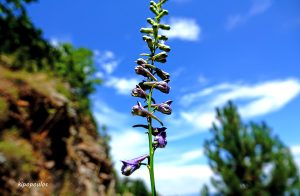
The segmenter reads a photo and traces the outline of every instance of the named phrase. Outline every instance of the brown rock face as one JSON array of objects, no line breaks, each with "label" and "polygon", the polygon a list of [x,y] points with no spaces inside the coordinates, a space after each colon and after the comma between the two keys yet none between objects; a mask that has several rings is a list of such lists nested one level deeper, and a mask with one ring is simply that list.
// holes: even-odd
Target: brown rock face
[{"label": "brown rock face", "polygon": [[80,113],[64,95],[58,91],[56,87],[62,84],[55,79],[51,79],[45,74],[36,74],[21,72],[13,72],[1,67],[0,68],[0,195],[114,195],[115,179],[113,172],[112,162],[109,158],[107,144],[99,135],[95,124],[91,115]]}]

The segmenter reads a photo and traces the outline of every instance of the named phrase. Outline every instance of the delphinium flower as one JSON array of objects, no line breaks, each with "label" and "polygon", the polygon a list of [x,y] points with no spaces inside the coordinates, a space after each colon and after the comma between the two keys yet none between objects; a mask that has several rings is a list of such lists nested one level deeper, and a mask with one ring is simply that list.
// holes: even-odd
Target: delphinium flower
[{"label": "delphinium flower", "polygon": [[[131,113],[136,116],[140,116],[146,119],[147,123],[146,125],[135,125],[132,127],[141,127],[147,129],[149,151],[149,155],[144,155],[134,159],[126,161],[122,161],[123,165],[121,169],[123,175],[129,176],[135,171],[140,168],[141,165],[145,165],[148,167],[150,176],[152,196],[156,196],[154,172],[154,153],[159,148],[164,148],[167,144],[166,136],[167,137],[166,129],[163,125],[162,121],[154,114],[157,111],[163,114],[170,115],[172,112],[171,105],[172,101],[170,100],[160,103],[156,103],[152,95],[155,89],[163,93],[168,94],[170,91],[169,81],[170,83],[170,74],[157,66],[157,64],[163,64],[167,62],[168,53],[172,48],[164,43],[169,39],[166,35],[160,34],[165,30],[170,30],[170,26],[166,24],[161,24],[161,19],[166,15],[168,15],[168,11],[162,7],[168,0],[161,0],[157,2],[150,0],[150,10],[154,13],[154,18],[147,18],[147,22],[149,23],[149,27],[141,28],[140,31],[143,35],[143,39],[146,43],[149,49],[149,51],[140,55],[144,58],[138,58],[136,61],[135,73],[145,78],[132,90],[131,96],[143,99],[143,101],[138,102],[132,109]],[[153,127],[152,119],[155,119],[159,123],[159,127]],[[148,162],[143,164],[143,161],[147,158]]]},{"label": "delphinium flower", "polygon": [[138,157],[134,159],[125,161],[122,161],[123,165],[121,169],[122,174],[126,176],[128,176],[134,172],[136,170],[142,165],[142,161],[150,156],[148,155],[144,155],[139,157]]}]

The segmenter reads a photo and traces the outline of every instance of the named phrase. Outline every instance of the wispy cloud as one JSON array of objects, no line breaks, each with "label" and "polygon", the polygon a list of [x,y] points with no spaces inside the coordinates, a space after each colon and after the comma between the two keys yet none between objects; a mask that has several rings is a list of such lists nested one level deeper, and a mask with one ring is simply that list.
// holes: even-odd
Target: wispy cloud
[{"label": "wispy cloud", "polygon": [[96,63],[100,65],[100,66],[105,72],[105,74],[109,74],[109,75],[113,73],[119,64],[120,62],[116,57],[114,53],[113,52],[109,50],[103,51],[95,50],[94,53],[94,58]]},{"label": "wispy cloud", "polygon": [[197,150],[199,149],[195,150],[194,150],[186,152],[182,154],[180,160],[184,163],[192,161],[199,158],[203,156],[203,150],[201,149]]},{"label": "wispy cloud", "polygon": [[109,77],[105,83],[104,84],[105,86],[114,88],[115,90],[116,88],[117,93],[124,95],[130,95],[131,91],[135,86],[135,85],[139,83],[139,81],[135,78],[125,78]]},{"label": "wispy cloud", "polygon": [[164,34],[165,34],[171,39],[179,39],[187,41],[196,41],[200,39],[202,30],[198,23],[197,23],[195,19],[183,18],[171,18],[169,22],[171,29],[170,31],[165,31]]},{"label": "wispy cloud", "polygon": [[116,57],[115,53],[109,50],[102,51],[96,50],[95,49],[94,54],[95,62],[100,65],[100,67],[96,74],[97,77],[104,78],[104,86],[115,89],[118,94],[123,95],[130,95],[131,90],[133,89],[138,82],[138,80],[134,78],[121,78],[114,76],[114,72],[120,64],[120,60]]},{"label": "wispy cloud", "polygon": [[252,4],[250,8],[247,13],[243,14],[238,14],[229,16],[225,25],[227,30],[231,30],[238,26],[239,25],[246,22],[253,17],[263,13],[267,11],[270,8],[272,4],[272,0],[252,0]]},{"label": "wispy cloud", "polygon": [[[176,121],[181,121],[194,126],[199,130],[208,130],[211,126],[215,118],[214,109],[217,107],[223,106],[228,100],[232,100],[237,103],[242,117],[247,118],[263,115],[279,110],[287,104],[297,96],[300,94],[300,81],[295,79],[286,79],[284,80],[277,80],[264,82],[252,85],[248,84],[232,84],[226,83],[207,88],[203,90],[185,95],[181,100],[181,104],[185,109],[180,112],[180,116]],[[194,134],[194,130],[192,129],[190,134]],[[238,101],[244,101],[241,103]],[[189,135],[186,132],[185,135]]]},{"label": "wispy cloud", "polygon": [[[109,129],[113,131],[115,131],[122,130],[125,126],[130,127],[127,125],[131,122],[130,121],[128,118],[128,114],[124,113],[122,113],[109,106],[103,101],[97,97],[92,97],[93,103],[93,109],[94,115],[98,123],[99,124],[103,124],[109,126]],[[119,123],[114,123],[117,122]]]}]

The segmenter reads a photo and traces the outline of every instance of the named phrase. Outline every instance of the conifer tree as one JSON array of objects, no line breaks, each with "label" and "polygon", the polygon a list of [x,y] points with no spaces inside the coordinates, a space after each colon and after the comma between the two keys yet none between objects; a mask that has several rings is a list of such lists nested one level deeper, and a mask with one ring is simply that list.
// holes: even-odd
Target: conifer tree
[{"label": "conifer tree", "polygon": [[[209,164],[215,175],[211,180],[212,184],[216,190],[218,194],[225,195],[300,195],[300,191],[299,172],[294,162],[291,154],[288,148],[280,141],[278,137],[271,135],[271,129],[264,123],[254,123],[244,124],[241,119],[236,108],[230,101],[223,109],[217,109],[217,122],[213,124],[211,131],[213,136],[212,139],[205,141],[205,153],[209,160]],[[207,187],[201,191],[203,195],[207,194]]]}]

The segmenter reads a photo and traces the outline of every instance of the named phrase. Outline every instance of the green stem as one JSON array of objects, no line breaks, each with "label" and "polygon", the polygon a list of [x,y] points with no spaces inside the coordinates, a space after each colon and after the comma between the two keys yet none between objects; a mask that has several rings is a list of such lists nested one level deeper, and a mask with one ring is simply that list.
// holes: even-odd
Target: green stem
[{"label": "green stem", "polygon": [[[151,190],[152,196],[156,196],[155,180],[154,171],[154,153],[155,151],[153,147],[152,134],[152,118],[149,118],[147,119],[148,123],[148,134],[149,152],[149,162],[148,167],[150,176],[151,186]],[[151,57],[153,57],[155,54],[157,47],[158,40],[157,36],[158,32],[157,32],[155,33],[154,34],[154,41],[152,49],[150,49],[151,53]],[[147,101],[148,107],[148,111],[151,112],[152,112],[151,108],[152,100],[152,96],[153,88],[151,88],[149,92]],[[152,61],[151,66],[154,66],[154,62],[152,58]],[[151,81],[153,81],[152,77],[148,79]],[[160,22],[158,19],[156,22]]]},{"label": "green stem", "polygon": [[[150,158],[148,167],[149,169],[150,178],[151,184],[151,188],[152,196],[156,196],[155,182],[154,171],[154,152],[152,138],[152,119],[150,118],[148,118],[148,130],[149,150],[149,154]],[[152,90],[154,89],[151,89],[148,96],[148,111],[151,112],[151,106]]]}]

